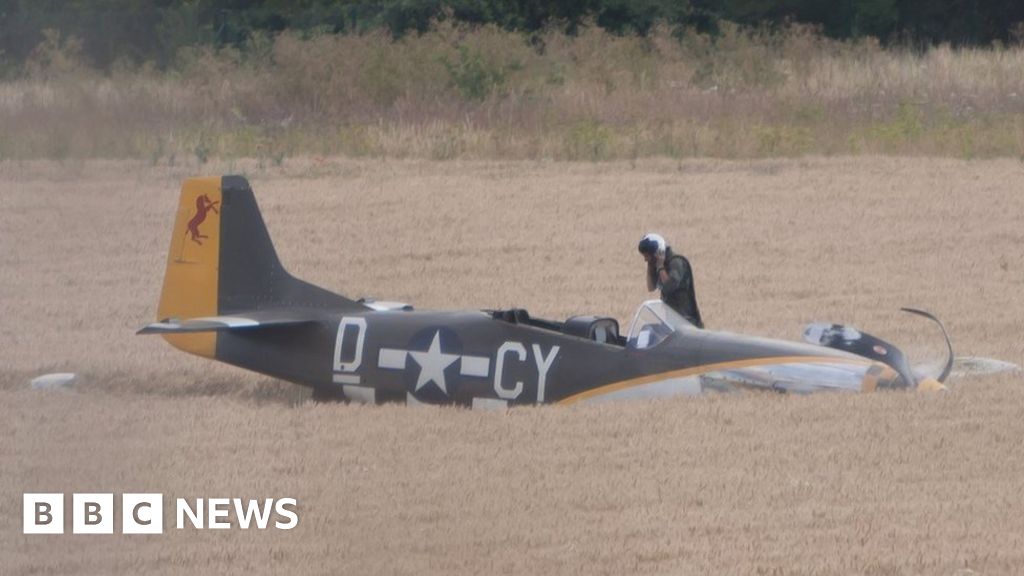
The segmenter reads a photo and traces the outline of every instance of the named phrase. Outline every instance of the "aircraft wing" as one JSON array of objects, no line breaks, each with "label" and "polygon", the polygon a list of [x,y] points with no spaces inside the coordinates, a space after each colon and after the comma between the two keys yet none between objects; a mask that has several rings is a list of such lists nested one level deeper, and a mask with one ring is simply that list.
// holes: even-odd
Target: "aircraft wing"
[{"label": "aircraft wing", "polygon": [[258,310],[219,316],[213,316],[184,319],[171,318],[149,324],[140,329],[136,334],[171,334],[241,330],[249,330],[262,328],[292,326],[318,322],[320,317],[307,311],[299,309],[289,309],[285,310]]}]

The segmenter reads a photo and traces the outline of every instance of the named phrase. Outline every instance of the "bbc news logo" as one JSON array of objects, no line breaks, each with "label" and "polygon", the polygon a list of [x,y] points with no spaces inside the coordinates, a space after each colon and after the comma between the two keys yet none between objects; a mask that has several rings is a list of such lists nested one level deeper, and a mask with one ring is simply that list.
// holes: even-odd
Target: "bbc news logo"
[{"label": "bbc news logo", "polygon": [[[261,530],[271,527],[282,530],[294,529],[298,523],[297,500],[293,498],[242,499],[238,498],[199,498],[192,500],[177,498],[174,505],[176,529],[230,529],[236,527],[243,529],[254,527]],[[113,534],[115,529],[115,499],[113,493],[73,493],[71,500],[71,533],[76,534]],[[158,493],[123,493],[120,500],[120,533],[125,534],[162,534],[164,530],[164,496]],[[23,534],[63,534],[65,530],[65,495],[61,493],[24,493],[23,498]]]}]

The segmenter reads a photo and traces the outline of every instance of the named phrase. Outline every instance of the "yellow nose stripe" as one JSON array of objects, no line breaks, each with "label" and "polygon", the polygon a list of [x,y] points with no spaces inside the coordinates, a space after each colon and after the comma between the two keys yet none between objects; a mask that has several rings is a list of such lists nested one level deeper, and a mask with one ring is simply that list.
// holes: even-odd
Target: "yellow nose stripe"
[{"label": "yellow nose stripe", "polygon": [[927,378],[920,381],[917,386],[917,390],[922,391],[944,391],[948,389],[946,386],[933,378]]}]

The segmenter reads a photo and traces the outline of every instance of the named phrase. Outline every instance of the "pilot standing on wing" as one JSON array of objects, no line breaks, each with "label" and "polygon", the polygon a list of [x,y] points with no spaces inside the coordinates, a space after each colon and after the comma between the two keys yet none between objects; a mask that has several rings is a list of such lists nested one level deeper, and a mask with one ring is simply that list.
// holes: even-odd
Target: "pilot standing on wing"
[{"label": "pilot standing on wing", "polygon": [[651,233],[643,236],[638,248],[647,263],[647,287],[650,292],[660,287],[662,301],[699,328],[704,327],[696,301],[692,270],[688,261],[684,256],[674,253],[663,237],[657,234]]}]

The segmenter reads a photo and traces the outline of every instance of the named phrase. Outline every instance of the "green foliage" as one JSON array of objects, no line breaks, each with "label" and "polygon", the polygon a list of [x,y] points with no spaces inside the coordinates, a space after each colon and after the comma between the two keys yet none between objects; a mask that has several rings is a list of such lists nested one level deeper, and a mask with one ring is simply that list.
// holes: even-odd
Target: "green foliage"
[{"label": "green foliage", "polygon": [[757,126],[754,131],[757,138],[758,146],[757,155],[767,157],[790,156],[806,154],[811,151],[813,142],[809,128],[787,125],[773,125],[771,126]]},{"label": "green foliage", "polygon": [[[252,40],[291,31],[305,37],[385,30],[395,38],[415,36],[444,21],[474,25],[486,25],[538,35],[552,29],[575,34],[589,23],[617,35],[647,35],[662,25],[684,37],[691,29],[715,35],[732,23],[755,29],[801,23],[817,27],[829,36],[839,38],[872,37],[916,43],[988,44],[1016,42],[1024,15],[1024,2],[1005,0],[978,0],[952,3],[927,0],[721,0],[556,0],[552,2],[524,2],[516,0],[127,0],[0,0],[0,71],[23,67],[38,46],[53,44],[52,29],[63,39],[77,39],[82,60],[106,71],[119,62],[137,65],[152,61],[159,69],[171,65],[182,48],[200,46],[249,50],[266,45]],[[496,81],[490,70],[481,69],[470,54],[449,62],[459,82],[475,95]]]},{"label": "green foliage", "polygon": [[565,154],[567,159],[599,161],[612,157],[615,133],[610,127],[606,126],[595,120],[589,118],[572,124],[565,135]]},{"label": "green foliage", "polygon": [[644,36],[612,34],[596,27],[580,26],[572,36],[551,29],[533,37],[491,26],[469,26],[449,21],[435,23],[427,33],[396,38],[380,30],[359,34],[291,33],[252,35],[242,48],[197,45],[179,50],[171,73],[159,73],[155,65],[100,73],[85,62],[80,42],[57,31],[47,33],[32,58],[31,76],[0,82],[0,155],[6,158],[132,157],[155,164],[255,158],[261,167],[280,164],[290,157],[333,155],[408,158],[522,158],[596,161],[661,156],[769,157],[808,154],[892,153],[977,157],[1021,154],[1024,149],[1024,116],[1020,112],[1024,48],[885,50],[875,41],[838,42],[823,37],[807,26],[749,29],[722,22],[717,36],[688,32],[681,37],[662,26]]},{"label": "green foliage", "polygon": [[26,73],[35,78],[49,78],[63,76],[86,71],[87,67],[82,56],[82,43],[80,39],[73,36],[69,37],[62,36],[60,31],[53,29],[47,29],[42,31],[43,38],[39,45],[30,54],[25,64]]},{"label": "green foliage", "polygon": [[363,81],[370,95],[377,101],[387,105],[394,103],[404,92],[405,86],[402,77],[401,63],[394,57],[393,52],[384,47],[380,47],[369,54],[365,61],[363,72]]},{"label": "green foliage", "polygon": [[771,88],[781,84],[786,78],[778,67],[780,60],[778,56],[779,49],[776,37],[767,30],[749,30],[727,23],[716,37],[692,36],[685,40],[691,52],[699,58],[699,63],[691,79],[694,84],[713,90],[729,90],[745,88]]},{"label": "green foliage", "polygon": [[892,120],[875,124],[870,130],[874,138],[890,146],[896,146],[919,138],[924,133],[924,115],[919,106],[909,102],[902,102]]},{"label": "green foliage", "polygon": [[461,44],[457,49],[457,58],[453,60],[445,56],[441,56],[441,61],[448,74],[450,85],[456,89],[464,99],[472,101],[481,101],[485,99],[493,92],[501,88],[506,79],[507,71],[517,69],[518,65],[513,65],[507,69],[496,65],[486,60],[480,51]]},{"label": "green foliage", "polygon": [[339,135],[341,150],[345,155],[353,157],[365,157],[381,154],[381,146],[379,140],[374,132],[370,130],[370,127],[363,125],[354,125],[352,126],[346,126],[341,129]]},{"label": "green foliage", "polygon": [[863,36],[872,36],[884,39],[893,34],[896,29],[900,16],[896,0],[854,0],[852,4],[853,12],[850,22],[850,36],[856,37]]}]

